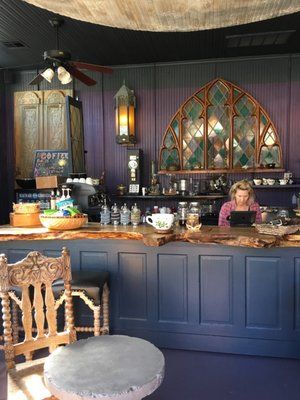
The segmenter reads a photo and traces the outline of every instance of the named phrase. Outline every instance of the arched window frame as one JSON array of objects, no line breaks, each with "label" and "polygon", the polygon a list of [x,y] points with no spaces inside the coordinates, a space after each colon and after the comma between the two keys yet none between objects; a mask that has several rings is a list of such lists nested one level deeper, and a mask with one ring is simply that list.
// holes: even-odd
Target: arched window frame
[{"label": "arched window frame", "polygon": [[[199,89],[182,104],[172,118],[164,134],[159,154],[159,165],[160,173],[202,173],[243,172],[282,171],[282,149],[276,129],[268,114],[260,104],[249,94],[236,85],[221,78],[217,78]],[[208,131],[209,127],[209,107],[213,106],[209,96],[211,96],[211,90],[216,85],[223,85],[228,95],[225,100],[223,106],[225,115],[229,124],[228,137],[221,150],[226,151],[226,156],[222,161],[227,164],[221,167],[210,164],[211,159],[208,153],[208,147],[213,145],[207,141],[209,141]],[[242,118],[237,109],[238,102],[244,100],[253,105],[253,111],[250,116],[252,117],[253,124],[250,130],[254,141],[254,145],[251,149],[253,156],[248,160],[252,165],[243,165],[237,166],[234,162],[234,147],[240,144],[236,139],[238,132],[234,125],[238,117]],[[202,151],[198,153],[202,155],[200,162],[195,162],[192,168],[188,167],[184,157],[184,149],[186,146],[183,135],[186,133],[184,124],[188,120],[187,116],[186,107],[190,102],[194,102],[201,109],[197,115],[198,126],[194,124],[194,128],[199,130],[200,136],[203,135]],[[168,165],[166,159],[171,154],[172,163]],[[266,137],[273,144],[265,145]],[[271,165],[275,162],[275,168]],[[219,154],[216,150],[214,154]]]}]

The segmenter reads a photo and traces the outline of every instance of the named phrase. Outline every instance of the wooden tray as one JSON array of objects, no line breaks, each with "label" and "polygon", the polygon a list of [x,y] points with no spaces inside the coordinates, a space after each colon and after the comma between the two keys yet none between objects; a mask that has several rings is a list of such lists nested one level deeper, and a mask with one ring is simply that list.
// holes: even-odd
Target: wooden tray
[{"label": "wooden tray", "polygon": [[282,236],[292,234],[300,230],[300,225],[292,225],[282,226],[284,225],[279,226],[268,224],[257,224],[256,223],[255,228],[259,233],[264,234],[279,236]]}]

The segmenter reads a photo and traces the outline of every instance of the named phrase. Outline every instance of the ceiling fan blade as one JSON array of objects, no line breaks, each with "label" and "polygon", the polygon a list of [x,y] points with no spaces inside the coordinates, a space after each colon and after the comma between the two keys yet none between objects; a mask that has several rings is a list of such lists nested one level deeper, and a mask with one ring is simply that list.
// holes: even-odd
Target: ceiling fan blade
[{"label": "ceiling fan blade", "polygon": [[85,84],[89,86],[95,85],[97,82],[85,74],[80,71],[75,67],[69,64],[67,67],[68,72],[73,76]]},{"label": "ceiling fan blade", "polygon": [[43,80],[44,79],[42,75],[41,74],[45,71],[43,71],[37,75],[33,80],[28,83],[28,85],[36,85],[42,82]]},{"label": "ceiling fan blade", "polygon": [[86,69],[99,72],[106,73],[110,73],[110,75],[113,71],[112,68],[88,63],[76,61],[70,61],[69,63],[75,67],[82,69]]}]

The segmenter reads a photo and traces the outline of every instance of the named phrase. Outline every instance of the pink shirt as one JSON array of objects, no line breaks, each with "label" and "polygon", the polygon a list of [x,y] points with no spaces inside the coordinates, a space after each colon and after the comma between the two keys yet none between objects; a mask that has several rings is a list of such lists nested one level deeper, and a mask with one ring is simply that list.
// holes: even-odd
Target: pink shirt
[{"label": "pink shirt", "polygon": [[[219,215],[218,225],[221,226],[230,226],[230,222],[226,218],[230,215],[231,211],[235,211],[236,207],[236,204],[234,200],[226,202],[222,206]],[[258,203],[254,202],[254,203],[250,204],[249,209],[251,211],[256,211],[256,218],[255,222],[257,223],[261,223],[262,221],[262,217],[259,205]]]}]

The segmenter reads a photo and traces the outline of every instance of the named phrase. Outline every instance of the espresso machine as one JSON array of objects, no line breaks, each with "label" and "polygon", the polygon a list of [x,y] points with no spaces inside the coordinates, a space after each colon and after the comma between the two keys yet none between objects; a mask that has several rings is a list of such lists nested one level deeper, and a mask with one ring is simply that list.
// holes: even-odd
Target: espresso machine
[{"label": "espresso machine", "polygon": [[109,200],[106,191],[104,187],[100,185],[92,185],[84,183],[74,182],[69,182],[63,186],[71,189],[71,196],[75,201],[75,205],[78,205],[81,211],[82,212],[88,215],[89,221],[96,222],[100,222],[100,211],[105,199],[109,204]]}]

